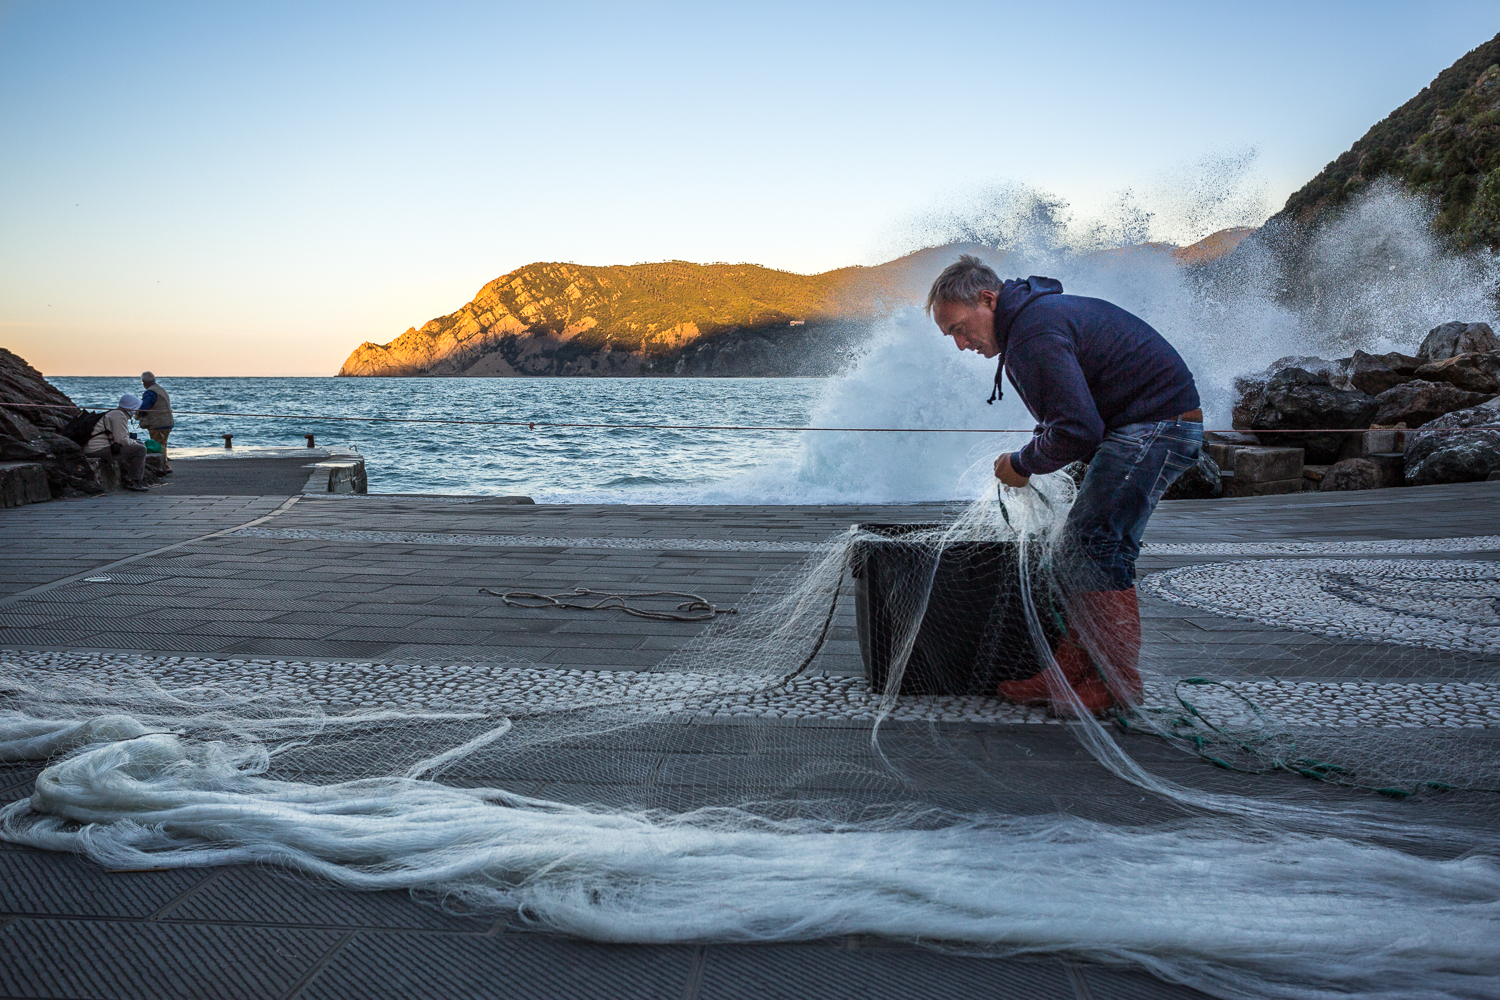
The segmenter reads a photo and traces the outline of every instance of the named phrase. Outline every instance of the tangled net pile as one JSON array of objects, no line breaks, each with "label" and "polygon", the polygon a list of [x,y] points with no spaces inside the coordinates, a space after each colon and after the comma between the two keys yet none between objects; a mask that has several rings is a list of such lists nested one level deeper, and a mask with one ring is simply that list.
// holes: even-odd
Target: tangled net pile
[{"label": "tangled net pile", "polygon": [[[1146,647],[1144,705],[1110,721],[1081,712],[1051,653],[1068,624],[1091,647],[1102,629],[1069,611],[1077,562],[1059,529],[1074,492],[1067,476],[1047,476],[1022,491],[991,493],[945,525],[855,527],[794,570],[761,583],[733,617],[721,617],[651,673],[572,677],[558,696],[538,701],[525,687],[480,705],[434,699],[420,709],[330,713],[296,692],[164,687],[141,675],[7,669],[0,679],[0,761],[47,761],[31,797],[0,810],[0,835],[11,842],[80,853],[119,870],[271,862],[355,888],[406,888],[456,911],[511,911],[540,927],[619,942],[786,940],[863,933],[988,954],[1061,953],[1139,967],[1226,997],[1486,997],[1500,990],[1500,871],[1492,801],[1500,780],[1485,731],[1295,725],[1249,696],[1227,661],[1216,678],[1203,675],[1207,649]],[[996,681],[1041,671],[1048,677],[1059,720],[1089,753],[1067,767],[1108,769],[1121,789],[1173,805],[1173,820],[1108,823],[1007,805],[1024,797],[987,753],[982,728],[920,720],[912,705],[989,704]],[[884,681],[867,719],[831,730],[719,723],[727,711],[812,679],[837,611],[862,586],[866,647]],[[1342,681],[1491,684],[1500,672],[1493,651],[1327,642],[1305,655]],[[494,777],[562,775],[584,758],[600,780],[596,805],[563,804],[498,786]],[[1272,794],[1204,790],[1181,776],[1213,766],[1256,773],[1287,772]],[[982,667],[970,693],[925,694],[951,664],[936,629],[961,638],[958,660]],[[518,677],[544,674],[514,663]]]}]

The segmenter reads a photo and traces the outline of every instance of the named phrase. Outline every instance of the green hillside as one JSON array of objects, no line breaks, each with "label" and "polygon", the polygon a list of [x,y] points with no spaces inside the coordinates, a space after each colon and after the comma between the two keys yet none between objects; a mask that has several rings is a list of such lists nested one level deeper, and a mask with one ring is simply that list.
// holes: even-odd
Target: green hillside
[{"label": "green hillside", "polygon": [[1499,35],[1468,53],[1437,76],[1429,86],[1369,130],[1362,138],[1289,198],[1278,218],[1310,224],[1379,177],[1393,177],[1410,191],[1434,198],[1440,211],[1435,223],[1439,231],[1450,234],[1461,248],[1486,245],[1500,249],[1500,39]]}]

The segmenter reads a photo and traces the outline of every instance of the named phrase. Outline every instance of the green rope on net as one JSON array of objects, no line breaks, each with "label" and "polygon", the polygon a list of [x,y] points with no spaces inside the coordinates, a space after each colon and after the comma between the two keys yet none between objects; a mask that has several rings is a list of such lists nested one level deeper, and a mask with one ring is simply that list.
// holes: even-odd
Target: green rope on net
[{"label": "green rope on net", "polygon": [[[1252,699],[1221,681],[1200,677],[1186,677],[1175,681],[1173,693],[1182,710],[1163,707],[1140,707],[1135,712],[1163,717],[1158,726],[1132,724],[1127,713],[1119,711],[1114,718],[1115,724],[1125,732],[1149,733],[1191,748],[1200,759],[1222,769],[1248,775],[1261,775],[1285,771],[1313,780],[1377,794],[1394,799],[1406,799],[1425,789],[1437,791],[1474,791],[1500,793],[1500,789],[1480,787],[1458,786],[1438,780],[1419,779],[1410,787],[1371,784],[1360,781],[1353,770],[1345,765],[1295,755],[1296,743],[1292,740],[1283,752],[1271,749],[1272,741],[1285,734],[1267,733],[1254,737],[1229,730],[1209,717],[1183,694],[1183,687],[1213,686],[1223,689],[1243,703],[1260,723],[1267,722],[1265,714]],[[1231,762],[1211,749],[1225,744],[1244,754],[1267,761],[1263,767],[1249,767]]]}]

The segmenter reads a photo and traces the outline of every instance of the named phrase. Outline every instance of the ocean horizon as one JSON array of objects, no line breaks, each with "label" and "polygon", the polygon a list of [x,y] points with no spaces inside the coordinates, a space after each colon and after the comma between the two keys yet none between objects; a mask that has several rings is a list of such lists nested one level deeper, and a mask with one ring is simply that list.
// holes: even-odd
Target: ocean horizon
[{"label": "ocean horizon", "polygon": [[[160,377],[178,415],[169,448],[186,456],[223,448],[222,434],[232,434],[236,451],[303,446],[311,433],[320,446],[350,447],[365,457],[372,493],[518,495],[555,503],[801,503],[916,502],[959,498],[964,469],[1000,447],[1004,435],[814,433],[789,431],[489,426],[444,421],[746,426],[945,427],[927,394],[933,387],[922,378],[903,389],[894,379],[883,394],[867,393],[868,357],[847,375],[831,377],[474,378],[470,377]],[[49,380],[81,406],[104,409],[141,386],[134,376],[51,376]],[[975,399],[981,399],[984,375],[966,371]],[[1001,414],[980,405],[971,415],[993,419]],[[925,350],[943,346],[938,337],[928,337]],[[945,366],[966,360],[944,354]],[[433,422],[396,423],[371,417]]]}]

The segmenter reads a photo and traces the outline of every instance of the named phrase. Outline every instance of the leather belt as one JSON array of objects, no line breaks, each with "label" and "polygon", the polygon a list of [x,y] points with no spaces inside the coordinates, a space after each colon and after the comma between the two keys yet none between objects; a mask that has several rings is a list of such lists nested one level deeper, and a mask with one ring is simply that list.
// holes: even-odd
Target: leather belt
[{"label": "leather belt", "polygon": [[1201,408],[1181,413],[1176,419],[1179,421],[1202,422],[1203,416]]}]

